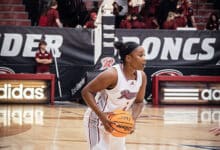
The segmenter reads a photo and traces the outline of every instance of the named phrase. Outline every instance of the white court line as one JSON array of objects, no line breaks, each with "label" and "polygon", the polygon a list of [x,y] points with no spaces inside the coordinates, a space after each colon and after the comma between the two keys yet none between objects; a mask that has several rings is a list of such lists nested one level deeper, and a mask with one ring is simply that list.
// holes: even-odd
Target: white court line
[{"label": "white court line", "polygon": [[58,133],[57,135],[58,129],[59,124],[60,126],[60,121],[61,111],[61,107],[59,107],[59,109],[57,121],[56,123],[54,136],[53,141],[53,150],[57,150],[58,148],[56,146],[56,141],[57,137]]}]

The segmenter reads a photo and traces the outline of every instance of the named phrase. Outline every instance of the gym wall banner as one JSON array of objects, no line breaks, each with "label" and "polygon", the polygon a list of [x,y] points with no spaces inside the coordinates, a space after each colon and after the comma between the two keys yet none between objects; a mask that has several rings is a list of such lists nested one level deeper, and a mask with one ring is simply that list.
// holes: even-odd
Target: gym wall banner
[{"label": "gym wall banner", "polygon": [[[48,47],[52,47],[55,51],[55,56],[57,59],[60,76],[63,95],[72,96],[71,93],[74,85],[76,85],[81,81],[83,76],[87,71],[91,71],[94,66],[94,46],[92,45],[91,38],[92,37],[91,30],[85,29],[64,28],[38,27],[12,27],[2,26],[0,29],[0,65],[4,67],[8,67],[12,69],[17,73],[31,73],[35,72],[34,68],[35,64],[34,56],[40,39],[44,39],[48,42]],[[131,30],[121,29],[115,29],[116,40],[129,41],[135,41],[143,45],[146,51],[147,61],[147,67],[144,69],[148,76],[147,96],[151,94],[151,76],[158,72],[169,70],[179,71],[184,75],[211,75],[220,76],[220,33],[217,31],[187,31],[153,30],[147,30],[135,29]],[[51,67],[51,72],[55,74],[54,62]],[[104,56],[107,57],[115,57],[113,56]]]},{"label": "gym wall banner", "polygon": [[129,30],[117,29],[116,32],[116,36],[119,40],[124,41],[134,41],[142,45],[145,49],[145,53],[147,57],[148,66],[187,66],[208,67],[213,67],[220,66],[220,32],[216,31],[181,31],[159,30],[137,30],[139,29]]},{"label": "gym wall banner", "polygon": [[147,60],[147,67],[145,68],[145,72],[148,78],[148,82],[146,92],[146,98],[151,100],[152,82],[152,77],[157,74],[169,72],[177,72],[183,75],[195,75],[204,76],[202,75],[211,76],[220,76],[220,31],[187,31],[165,30],[149,30],[135,29],[131,30],[123,29],[116,29],[115,36],[116,34],[116,39],[124,42],[129,41],[134,41],[140,44],[145,48],[145,52]]},{"label": "gym wall banner", "polygon": [[[91,41],[91,30],[87,29],[65,28],[41,27],[16,27],[0,26],[0,67],[6,67],[12,69],[16,73],[35,73],[35,69],[36,63],[34,57],[37,50],[38,44],[41,39],[44,39],[47,43],[47,49],[49,52],[52,48],[55,52],[53,56],[56,57],[57,62],[58,66],[61,84],[63,99],[70,99],[71,95],[71,90],[72,86],[80,80],[83,74],[94,66],[94,47]],[[54,60],[50,69],[51,73],[56,74],[55,63]],[[56,90],[55,95],[57,99],[61,99],[58,96],[59,94],[56,83]]]},{"label": "gym wall banner", "polygon": [[47,43],[47,50],[49,51],[54,48],[55,53],[54,57],[58,58],[58,63],[62,65],[93,65],[94,61],[94,48],[91,42],[91,30],[70,28],[35,27],[0,27],[0,64],[15,64],[19,65],[22,64],[35,64],[34,57],[37,50],[38,44],[41,39],[44,39]]}]

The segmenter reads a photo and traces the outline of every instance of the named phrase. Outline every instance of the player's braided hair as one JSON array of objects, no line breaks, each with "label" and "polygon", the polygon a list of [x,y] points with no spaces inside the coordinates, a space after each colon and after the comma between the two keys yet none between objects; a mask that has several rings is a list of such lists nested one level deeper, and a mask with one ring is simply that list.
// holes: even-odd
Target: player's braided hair
[{"label": "player's braided hair", "polygon": [[120,57],[123,62],[124,62],[126,55],[130,54],[130,53],[138,47],[140,47],[138,46],[140,45],[135,42],[128,42],[124,43],[120,42],[116,42],[115,41],[114,46],[119,52]]}]

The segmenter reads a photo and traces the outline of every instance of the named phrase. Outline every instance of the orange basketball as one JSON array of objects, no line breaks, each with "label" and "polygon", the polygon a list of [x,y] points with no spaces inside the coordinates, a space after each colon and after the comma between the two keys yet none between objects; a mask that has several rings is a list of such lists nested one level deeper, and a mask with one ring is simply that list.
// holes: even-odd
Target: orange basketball
[{"label": "orange basketball", "polygon": [[113,112],[115,113],[110,115],[109,114],[109,119],[115,123],[116,124],[112,124],[112,128],[114,129],[111,134],[116,137],[123,137],[129,134],[130,134],[131,130],[132,130],[134,125],[134,121],[130,113],[126,111],[118,110]]}]

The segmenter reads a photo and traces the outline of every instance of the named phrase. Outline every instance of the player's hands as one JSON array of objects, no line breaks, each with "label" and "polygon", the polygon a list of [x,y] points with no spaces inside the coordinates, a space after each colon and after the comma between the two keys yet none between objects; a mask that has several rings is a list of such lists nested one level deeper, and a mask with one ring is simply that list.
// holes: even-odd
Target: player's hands
[{"label": "player's hands", "polygon": [[216,127],[211,129],[208,131],[212,133],[216,136],[220,135],[220,127]]},{"label": "player's hands", "polygon": [[102,116],[99,117],[106,131],[110,132],[110,134],[113,130],[112,126],[110,125],[114,123],[115,122],[110,121],[108,118],[109,115],[113,114],[113,112],[103,112]]},{"label": "player's hands", "polygon": [[46,64],[50,64],[51,62],[51,60],[49,59],[45,59],[41,60],[44,62],[41,63]]}]

